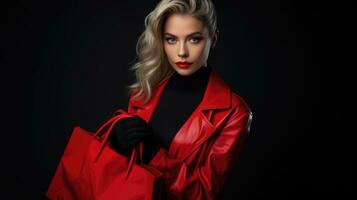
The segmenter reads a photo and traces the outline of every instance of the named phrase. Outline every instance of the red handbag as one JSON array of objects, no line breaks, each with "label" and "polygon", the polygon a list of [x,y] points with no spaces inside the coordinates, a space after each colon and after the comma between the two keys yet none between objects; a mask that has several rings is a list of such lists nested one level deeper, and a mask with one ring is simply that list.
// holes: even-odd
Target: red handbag
[{"label": "red handbag", "polygon": [[[55,200],[138,200],[162,199],[162,174],[157,170],[147,165],[142,164],[142,153],[143,145],[141,142],[136,149],[134,148],[129,159],[125,156],[118,153],[111,148],[107,141],[114,124],[125,117],[134,117],[120,108],[116,113],[121,113],[112,117],[106,122],[94,133],[90,132],[79,127],[75,127],[59,163],[46,194],[47,198]],[[109,128],[102,135],[101,132],[109,126]]]}]

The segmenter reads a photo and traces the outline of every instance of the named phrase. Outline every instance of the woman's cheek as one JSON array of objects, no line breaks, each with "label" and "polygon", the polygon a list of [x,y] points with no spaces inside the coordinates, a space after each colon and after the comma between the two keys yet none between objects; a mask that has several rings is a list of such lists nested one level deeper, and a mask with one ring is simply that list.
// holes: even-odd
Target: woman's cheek
[{"label": "woman's cheek", "polygon": [[201,62],[204,58],[205,50],[205,48],[204,45],[200,46],[196,48],[194,48],[192,52],[195,59],[196,60],[200,60]]},{"label": "woman's cheek", "polygon": [[174,50],[172,48],[165,46],[165,52],[169,61],[172,62],[174,58],[173,52]]}]

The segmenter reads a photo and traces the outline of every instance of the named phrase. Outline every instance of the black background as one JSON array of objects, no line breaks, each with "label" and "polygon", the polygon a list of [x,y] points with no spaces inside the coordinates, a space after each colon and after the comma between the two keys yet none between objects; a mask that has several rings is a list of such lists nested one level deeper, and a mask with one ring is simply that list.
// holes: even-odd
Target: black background
[{"label": "black background", "polygon": [[[216,48],[211,51],[209,61],[231,87],[248,102],[254,114],[251,132],[240,158],[238,167],[228,182],[220,199],[278,199],[343,197],[346,193],[348,174],[346,163],[348,146],[344,142],[348,130],[342,125],[346,118],[345,93],[341,86],[345,75],[340,62],[337,57],[341,26],[339,17],[343,10],[336,4],[320,1],[302,1],[282,0],[264,1],[249,0],[243,1],[214,1],[217,11],[220,37]],[[126,108],[128,99],[125,93],[125,86],[133,82],[135,76],[128,70],[135,58],[135,48],[136,42],[144,27],[144,18],[155,6],[157,1],[91,1],[15,1],[11,4],[1,6],[2,15],[1,93],[1,185],[2,195],[10,195],[11,199],[43,199],[67,141],[74,126],[80,126],[93,132],[119,107]]]}]

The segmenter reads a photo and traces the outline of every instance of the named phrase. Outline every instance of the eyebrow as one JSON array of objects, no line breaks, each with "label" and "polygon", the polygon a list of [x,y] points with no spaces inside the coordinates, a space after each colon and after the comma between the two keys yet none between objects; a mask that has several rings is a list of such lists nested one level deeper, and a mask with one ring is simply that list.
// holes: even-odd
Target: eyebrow
[{"label": "eyebrow", "polygon": [[[188,35],[188,37],[189,37],[193,35],[198,34],[202,35],[202,33],[200,32],[194,32]],[[164,35],[168,35],[174,37],[178,37],[173,34],[166,32],[165,31]]]}]

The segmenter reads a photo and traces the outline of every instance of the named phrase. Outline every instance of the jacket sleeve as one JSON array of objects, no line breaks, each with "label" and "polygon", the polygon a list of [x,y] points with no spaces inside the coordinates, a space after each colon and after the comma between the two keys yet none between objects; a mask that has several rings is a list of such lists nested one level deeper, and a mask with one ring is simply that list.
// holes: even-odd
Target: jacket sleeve
[{"label": "jacket sleeve", "polygon": [[250,125],[252,118],[252,114],[248,107],[242,104],[236,108],[218,135],[211,143],[211,146],[207,152],[203,156],[204,162],[200,162],[195,166],[188,166],[185,162],[169,157],[165,149],[161,148],[157,154],[163,154],[155,156],[152,163],[159,170],[164,174],[164,178],[166,182],[169,199],[213,199],[218,195],[221,190],[229,172],[236,162],[239,154],[241,150],[244,139],[249,131]]}]

